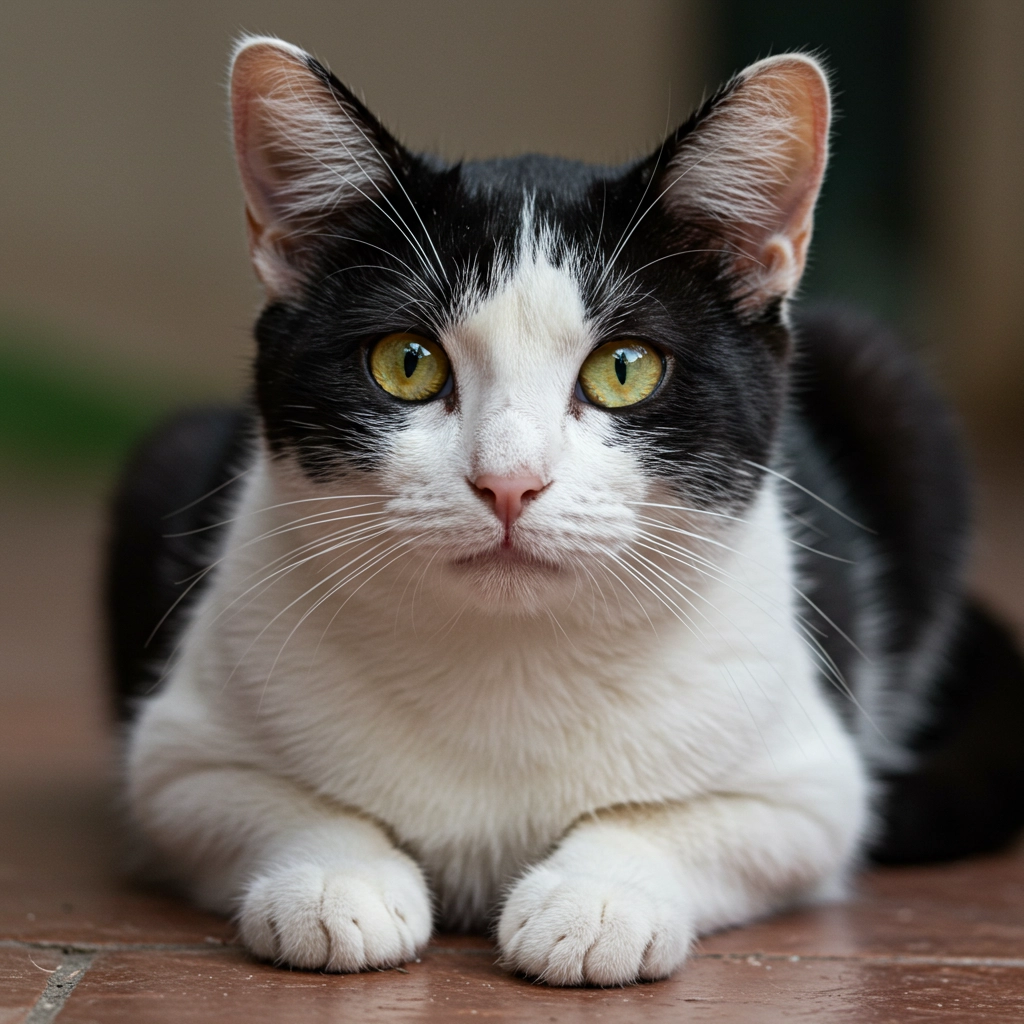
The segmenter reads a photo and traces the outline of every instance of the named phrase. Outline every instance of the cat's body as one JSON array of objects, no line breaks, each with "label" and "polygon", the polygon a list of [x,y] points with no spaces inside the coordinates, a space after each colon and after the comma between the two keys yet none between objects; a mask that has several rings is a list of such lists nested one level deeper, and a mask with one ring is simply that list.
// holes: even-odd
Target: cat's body
[{"label": "cat's body", "polygon": [[[960,591],[967,511],[953,432],[913,365],[876,330],[819,319],[805,325],[794,372],[783,301],[799,279],[824,160],[828,97],[814,63],[798,56],[761,63],[708,105],[650,161],[613,171],[535,157],[448,168],[408,156],[321,67],[285,44],[253,39],[236,57],[235,123],[256,267],[272,299],[258,326],[257,416],[210,412],[174,425],[142,454],[120,498],[111,592],[116,659],[125,709],[139,703],[128,754],[130,806],[165,867],[207,905],[237,915],[252,950],[296,965],[348,969],[399,962],[427,939],[433,921],[479,929],[494,924],[509,964],[557,983],[617,983],[671,972],[695,935],[840,889],[867,842],[896,859],[979,848],[1007,836],[1020,817],[1021,764],[1012,751],[984,752],[977,779],[1006,781],[1004,804],[982,814],[990,833],[962,828],[940,769],[930,818],[909,830],[890,813],[952,742],[927,703],[938,687],[956,695],[979,663],[978,638],[987,628],[1004,662],[982,689],[1003,721],[1015,709],[1021,669],[1003,634],[982,619],[966,619]],[[143,647],[190,570],[214,567]],[[870,776],[898,777],[872,835]],[[403,397],[422,375],[418,364],[441,367],[426,400]],[[394,338],[405,354],[396,385],[387,359]]]}]

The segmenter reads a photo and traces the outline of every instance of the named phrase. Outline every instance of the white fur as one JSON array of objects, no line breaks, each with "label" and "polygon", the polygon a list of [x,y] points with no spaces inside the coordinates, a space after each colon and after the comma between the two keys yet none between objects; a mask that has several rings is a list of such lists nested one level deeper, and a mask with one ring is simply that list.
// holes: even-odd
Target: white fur
[{"label": "white fur", "polygon": [[[524,226],[524,243],[500,287],[469,302],[467,316],[443,338],[459,387],[459,413],[437,402],[415,407],[391,439],[382,471],[319,490],[288,461],[256,455],[220,562],[164,687],[143,708],[130,740],[129,769],[131,807],[156,850],[203,904],[239,916],[244,939],[257,954],[305,967],[348,970],[401,962],[428,940],[434,910],[449,925],[483,927],[497,915],[500,947],[509,965],[553,982],[615,984],[668,974],[683,960],[694,937],[840,886],[864,827],[866,785],[852,742],[819,691],[811,656],[793,623],[792,557],[771,478],[741,523],[636,503],[682,504],[643,472],[637,454],[614,439],[611,416],[593,407],[573,415],[569,400],[580,364],[597,340],[585,317],[577,283]],[[485,560],[501,541],[503,527],[467,481],[478,473],[535,472],[549,486],[527,505],[517,528],[521,549],[557,569]],[[677,542],[717,566],[711,575],[672,555]]]}]

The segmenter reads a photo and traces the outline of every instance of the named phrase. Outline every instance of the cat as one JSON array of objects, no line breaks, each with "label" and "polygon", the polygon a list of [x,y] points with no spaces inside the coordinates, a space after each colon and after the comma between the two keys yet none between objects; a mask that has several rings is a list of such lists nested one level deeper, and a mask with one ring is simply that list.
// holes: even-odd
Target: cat
[{"label": "cat", "polygon": [[425,946],[435,926],[493,931],[507,968],[556,985],[616,985],[669,976],[701,935],[800,904],[839,896],[867,854],[888,862],[940,859],[998,847],[1024,821],[1024,669],[1008,632],[963,594],[969,493],[955,427],[916,363],[882,327],[833,310],[798,314],[790,305],[802,275],[827,156],[831,93],[820,63],[800,53],[765,58],[736,76],[646,158],[616,169],[539,156],[451,164],[408,152],[318,60],[275,37],[245,37],[233,53],[230,100],[251,255],[268,300],[258,320],[252,401],[242,408],[194,410],[161,429],[135,456],[116,499],[107,599],[120,713],[127,726],[127,803],[155,864],[203,906],[234,916],[252,954],[299,968],[351,971],[402,964]]}]

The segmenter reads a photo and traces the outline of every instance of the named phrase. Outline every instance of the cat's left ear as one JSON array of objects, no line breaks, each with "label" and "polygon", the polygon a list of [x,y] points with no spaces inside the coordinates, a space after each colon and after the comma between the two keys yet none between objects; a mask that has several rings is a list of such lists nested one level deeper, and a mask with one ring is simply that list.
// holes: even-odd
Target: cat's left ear
[{"label": "cat's left ear", "polygon": [[348,209],[364,203],[379,203],[394,182],[393,166],[400,160],[400,147],[373,116],[324,66],[299,48],[274,37],[244,37],[236,47],[232,61],[230,92],[236,158],[244,191],[251,253],[256,272],[271,299],[285,297],[297,291],[311,243],[327,222],[337,223]]},{"label": "cat's left ear", "polygon": [[742,72],[670,140],[669,158],[661,177],[662,200],[671,214],[700,227],[726,252],[729,269],[735,276],[737,298],[747,307],[759,307],[770,299],[788,296],[795,290],[803,272],[812,231],[813,211],[826,167],[831,106],[828,82],[820,63],[804,54],[787,54],[759,61]]}]

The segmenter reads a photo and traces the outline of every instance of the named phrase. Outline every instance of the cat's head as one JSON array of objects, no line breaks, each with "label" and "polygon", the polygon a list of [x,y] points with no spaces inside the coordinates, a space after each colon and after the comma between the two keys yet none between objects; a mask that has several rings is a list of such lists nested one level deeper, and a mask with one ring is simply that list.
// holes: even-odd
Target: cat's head
[{"label": "cat's head", "polygon": [[664,561],[656,521],[696,515],[704,534],[749,505],[759,490],[784,401],[789,340],[784,309],[802,274],[826,156],[830,108],[827,81],[814,59],[792,54],[763,60],[739,74],[649,156],[622,168],[604,168],[540,156],[450,165],[409,153],[327,69],[296,47],[263,37],[243,39],[235,54],[231,85],[236,150],[245,194],[251,254],[269,301],[257,324],[256,396],[273,469],[294,495],[368,495],[382,503],[374,523],[426,577],[493,608],[543,609],[604,572],[625,584],[646,560]]}]

